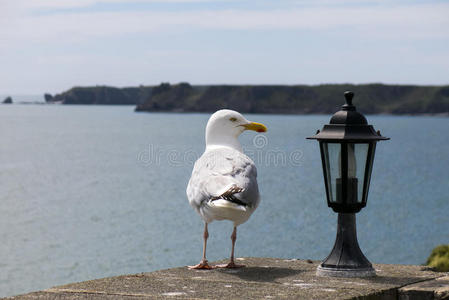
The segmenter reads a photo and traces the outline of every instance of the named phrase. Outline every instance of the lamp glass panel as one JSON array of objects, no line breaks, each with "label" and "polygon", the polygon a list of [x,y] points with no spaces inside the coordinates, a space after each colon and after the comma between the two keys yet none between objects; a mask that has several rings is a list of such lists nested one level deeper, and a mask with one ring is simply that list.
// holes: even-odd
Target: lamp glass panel
[{"label": "lamp glass panel", "polygon": [[325,176],[327,177],[327,188],[329,196],[331,202],[336,202],[337,196],[337,182],[336,184],[337,178],[341,178],[340,170],[341,148],[341,144],[337,143],[323,143],[325,164],[326,172]]},{"label": "lamp glass panel", "polygon": [[369,144],[365,143],[360,143],[358,144],[348,144],[348,178],[357,178],[357,202],[362,202],[363,198],[363,187],[365,172],[366,163],[368,154]]},{"label": "lamp glass panel", "polygon": [[369,189],[370,181],[372,170],[373,163],[375,150],[376,148],[376,143],[374,142],[375,143],[371,143],[370,147],[371,147],[370,151],[368,153],[369,157],[367,157],[367,164],[366,168],[368,168],[368,170],[366,170],[366,178],[364,179],[365,183],[364,192],[364,201],[367,201],[367,198]]}]

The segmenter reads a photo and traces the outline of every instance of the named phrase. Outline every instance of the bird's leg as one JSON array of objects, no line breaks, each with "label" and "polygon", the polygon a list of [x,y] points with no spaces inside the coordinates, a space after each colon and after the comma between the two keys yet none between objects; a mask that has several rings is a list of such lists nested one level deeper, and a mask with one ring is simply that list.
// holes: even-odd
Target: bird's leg
[{"label": "bird's leg", "polygon": [[212,268],[208,263],[208,262],[206,258],[206,252],[207,240],[209,236],[208,231],[208,225],[206,222],[205,225],[203,236],[203,255],[202,259],[199,264],[198,264],[194,266],[190,266],[187,268],[192,269],[212,269]]},{"label": "bird's leg", "polygon": [[235,244],[237,237],[237,228],[235,225],[233,231],[231,235],[232,247],[230,261],[228,264],[218,265],[215,267],[220,268],[237,268],[246,267],[243,265],[239,265],[235,264],[234,258],[234,254]]}]

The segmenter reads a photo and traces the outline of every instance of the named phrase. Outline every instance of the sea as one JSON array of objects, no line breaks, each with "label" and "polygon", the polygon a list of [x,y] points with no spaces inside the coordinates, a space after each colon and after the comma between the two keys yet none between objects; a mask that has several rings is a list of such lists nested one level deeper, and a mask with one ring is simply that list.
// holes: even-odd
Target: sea
[{"label": "sea", "polygon": [[[195,161],[204,152],[204,131],[209,115],[197,113],[136,113],[131,106],[1,105],[0,113],[0,296],[16,295],[73,282],[196,264],[201,259],[203,222],[187,201],[185,190]],[[387,116],[367,115],[368,122],[392,140],[378,142],[367,206],[357,215],[357,228],[360,247],[371,262],[393,264],[424,264],[434,246],[449,243],[449,117]],[[263,123],[268,127],[268,133],[245,132],[240,138],[244,150],[257,164],[261,203],[248,222],[238,227],[236,257],[269,257],[323,260],[331,250],[335,239],[337,216],[327,205],[318,142],[305,139],[329,121],[330,115],[274,115],[246,114],[247,119]],[[229,258],[233,223],[222,221],[210,224],[207,256],[210,261]]]}]

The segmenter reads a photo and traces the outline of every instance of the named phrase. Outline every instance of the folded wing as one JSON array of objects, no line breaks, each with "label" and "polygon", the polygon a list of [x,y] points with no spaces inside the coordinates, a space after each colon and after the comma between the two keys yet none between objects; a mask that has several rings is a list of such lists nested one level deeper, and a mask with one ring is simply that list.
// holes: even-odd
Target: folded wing
[{"label": "folded wing", "polygon": [[227,147],[223,147],[207,151],[196,161],[187,189],[187,196],[190,204],[201,214],[200,209],[208,202],[220,199],[235,203],[255,209],[259,201],[259,193],[257,183],[257,170],[252,160],[247,156],[241,152]]}]

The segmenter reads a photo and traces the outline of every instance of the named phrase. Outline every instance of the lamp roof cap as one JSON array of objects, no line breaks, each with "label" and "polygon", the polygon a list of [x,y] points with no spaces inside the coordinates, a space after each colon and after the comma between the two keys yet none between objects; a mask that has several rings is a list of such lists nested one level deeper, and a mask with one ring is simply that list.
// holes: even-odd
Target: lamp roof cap
[{"label": "lamp roof cap", "polygon": [[389,138],[381,136],[380,131],[375,131],[372,125],[369,125],[364,115],[356,111],[356,107],[353,105],[352,101],[354,94],[352,91],[346,91],[344,95],[347,103],[342,106],[340,111],[336,112],[330,119],[330,124],[324,126],[322,130],[317,132],[317,134],[307,139],[313,139],[338,142],[338,141],[357,142],[363,142],[384,140],[388,140]]}]

